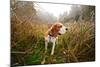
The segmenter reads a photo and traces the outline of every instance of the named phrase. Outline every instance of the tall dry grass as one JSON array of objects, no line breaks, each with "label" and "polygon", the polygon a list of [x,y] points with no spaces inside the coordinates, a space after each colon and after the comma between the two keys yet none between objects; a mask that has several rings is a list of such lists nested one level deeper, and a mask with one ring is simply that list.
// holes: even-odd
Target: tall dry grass
[{"label": "tall dry grass", "polygon": [[60,43],[61,44],[63,48],[62,52],[65,56],[66,54],[67,60],[66,62],[73,62],[88,61],[93,61],[95,58],[94,54],[95,56],[95,32],[94,28],[95,30],[94,25],[93,23],[86,22],[84,23],[69,23],[65,25],[69,28],[69,29],[67,33],[59,37],[58,45]]},{"label": "tall dry grass", "polygon": [[12,63],[12,65],[26,65],[37,64],[41,64],[45,59],[45,63],[44,64],[61,63],[77,62],[94,61],[95,59],[95,32],[94,23],[87,22],[81,23],[66,23],[65,26],[68,27],[68,31],[64,35],[58,36],[58,40],[56,42],[56,46],[54,55],[52,57],[50,54],[51,49],[52,45],[50,42],[49,44],[47,53],[45,53],[44,48],[45,47],[44,40],[44,32],[48,29],[48,25],[46,24],[36,24],[28,22],[26,23],[17,24],[18,21],[16,21],[16,24],[13,24],[12,22],[11,33],[12,33],[11,36],[11,43],[12,43],[11,47],[11,51],[12,55],[11,53],[12,59],[11,57]]}]

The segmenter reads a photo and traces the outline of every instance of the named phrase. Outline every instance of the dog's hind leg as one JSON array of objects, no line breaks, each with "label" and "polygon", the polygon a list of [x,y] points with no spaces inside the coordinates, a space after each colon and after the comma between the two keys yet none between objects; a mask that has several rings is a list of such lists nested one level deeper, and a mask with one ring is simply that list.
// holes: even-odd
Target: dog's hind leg
[{"label": "dog's hind leg", "polygon": [[45,51],[47,51],[48,43],[46,39],[45,42]]}]

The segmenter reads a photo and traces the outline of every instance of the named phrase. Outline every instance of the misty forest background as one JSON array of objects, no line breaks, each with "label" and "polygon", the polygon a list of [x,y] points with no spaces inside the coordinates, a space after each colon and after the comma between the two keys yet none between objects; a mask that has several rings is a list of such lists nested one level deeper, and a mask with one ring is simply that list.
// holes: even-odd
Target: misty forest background
[{"label": "misty forest background", "polygon": [[47,53],[45,53],[44,35],[44,31],[45,33],[49,27],[55,22],[57,21],[57,18],[44,10],[39,6],[41,10],[36,10],[36,7],[33,5],[38,3],[31,2],[19,1],[15,0],[11,0],[11,4],[10,9],[11,13],[11,64],[12,66],[19,65],[30,65],[35,64],[33,65],[40,64],[48,64],[63,63],[80,62],[90,61],[94,61],[95,59],[95,6],[79,5],[73,5],[71,8],[70,14],[67,14],[67,12],[65,12],[61,15],[60,16],[59,21],[63,23],[67,28],[68,26],[68,30],[66,34],[59,36],[58,35],[58,40],[56,41],[56,45],[55,52],[53,56],[50,55],[52,45],[50,42],[49,44]]}]

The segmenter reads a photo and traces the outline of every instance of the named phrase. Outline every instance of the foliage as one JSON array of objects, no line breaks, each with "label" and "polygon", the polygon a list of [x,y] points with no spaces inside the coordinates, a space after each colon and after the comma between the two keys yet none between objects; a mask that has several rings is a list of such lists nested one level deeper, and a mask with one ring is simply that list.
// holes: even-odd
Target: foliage
[{"label": "foliage", "polygon": [[70,18],[72,20],[73,18],[73,20],[78,22],[79,20],[79,22],[86,21],[90,21],[95,22],[95,6],[79,5],[75,5],[71,7],[71,10],[69,14],[66,13],[68,12],[64,12],[61,16],[60,14],[60,21],[65,23],[70,21]]},{"label": "foliage", "polygon": [[[11,4],[11,64],[12,66],[21,65],[30,65],[35,64],[33,65],[40,64],[49,64],[62,63],[77,62],[94,61],[95,59],[95,23],[91,23],[89,18],[89,20],[84,19],[82,22],[77,19],[79,18],[76,14],[79,13],[77,9],[75,12],[75,15],[73,10],[72,12],[71,10],[71,14],[75,16],[73,16],[69,17],[68,16],[65,11],[64,15],[61,15],[61,20],[64,21],[64,25],[68,28],[68,30],[64,35],[58,36],[58,40],[56,42],[56,46],[54,55],[51,56],[50,54],[52,46],[52,43],[49,43],[48,49],[47,53],[45,53],[45,49],[44,34],[47,30],[50,25],[51,27],[51,23],[48,24],[48,23],[51,18],[52,20],[50,21],[55,21],[55,18],[49,14],[48,13],[46,14],[50,15],[49,19],[48,18],[48,16],[44,14],[42,14],[44,12],[40,12],[36,10],[33,2],[19,2],[21,3],[16,2],[13,6],[13,4]],[[88,8],[85,10],[83,10],[83,14],[82,15],[87,18],[88,16],[90,19],[90,15],[93,10],[94,12],[94,7],[83,7],[83,6],[80,8]],[[75,18],[76,16],[76,19],[79,21],[75,21]],[[77,8],[77,6],[72,7],[75,8]],[[41,14],[36,13],[38,12],[41,13]],[[22,6],[23,4],[23,8]],[[45,19],[46,17],[47,19]]]},{"label": "foliage", "polygon": [[[41,25],[43,24],[39,25],[38,23],[36,27],[36,24],[31,24],[33,25],[31,29],[29,28],[27,28],[31,26],[25,27],[22,26],[24,26],[25,25],[21,25],[22,28],[18,27],[16,29],[24,32],[20,33],[19,31],[16,31],[17,35],[19,32],[20,34],[16,36],[17,38],[11,42],[15,41],[16,45],[15,47],[12,47],[12,52],[15,51],[25,52],[25,54],[22,54],[18,53],[20,54],[15,53],[13,57],[13,53],[12,56],[13,58],[14,56],[14,61],[17,61],[12,63],[15,63],[13,64],[18,63],[18,65],[23,64],[21,65],[37,64],[41,64],[45,58],[45,64],[60,63],[73,62],[94,61],[95,59],[95,41],[94,24],[88,23],[90,22],[86,22],[84,23],[66,23],[66,25],[68,28],[69,29],[67,33],[63,35],[59,36],[59,37],[56,43],[55,53],[52,57],[50,54],[51,49],[52,45],[53,44],[49,43],[48,50],[47,54],[46,55],[44,49],[45,47],[43,34],[47,29],[47,25]],[[24,59],[22,60],[18,57],[20,60],[17,59],[17,55],[18,55],[22,58]],[[30,30],[32,30],[31,32],[32,34],[29,33]],[[24,29],[25,28],[25,31],[23,31]],[[26,25],[28,24],[24,24]]]}]

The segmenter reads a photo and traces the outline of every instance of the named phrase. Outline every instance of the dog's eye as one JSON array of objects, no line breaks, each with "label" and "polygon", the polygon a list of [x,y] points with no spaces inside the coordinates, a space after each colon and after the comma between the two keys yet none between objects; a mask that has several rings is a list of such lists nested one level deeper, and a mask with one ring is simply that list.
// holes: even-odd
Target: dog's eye
[{"label": "dog's eye", "polygon": [[61,26],[63,25],[59,25],[59,28],[63,27]]}]

